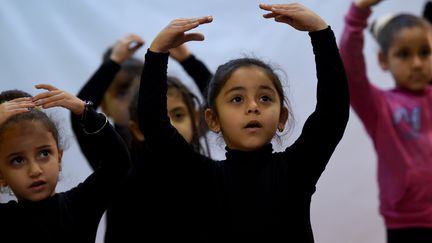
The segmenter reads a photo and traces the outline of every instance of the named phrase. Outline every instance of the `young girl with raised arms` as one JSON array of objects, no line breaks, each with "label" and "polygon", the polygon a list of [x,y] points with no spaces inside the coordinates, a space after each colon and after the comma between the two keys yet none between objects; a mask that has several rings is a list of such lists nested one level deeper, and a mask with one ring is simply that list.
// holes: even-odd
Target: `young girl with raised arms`
[{"label": "young girl with raised arms", "polygon": [[[164,241],[164,235],[156,233],[158,228],[167,228],[167,224],[161,225],[165,215],[172,211],[163,205],[171,199],[159,193],[155,194],[156,181],[162,182],[165,177],[176,178],[174,174],[156,173],[146,167],[164,163],[158,157],[146,149],[145,142],[145,135],[139,130],[137,114],[139,78],[144,62],[133,57],[134,53],[144,44],[143,40],[135,34],[128,34],[116,42],[105,61],[78,93],[78,97],[84,100],[92,100],[94,107],[102,106],[102,111],[112,118],[116,129],[127,143],[132,157],[133,163],[128,178],[122,186],[121,195],[107,208],[104,242],[132,242],[139,238],[145,241]],[[167,95],[168,101],[168,113],[172,123],[180,132],[195,150],[204,154],[209,151],[205,136],[208,129],[202,126],[203,120],[199,115],[202,109],[199,100],[181,81],[174,77],[168,77],[169,90]],[[191,53],[185,44],[170,50],[170,57],[179,62],[184,69],[193,79],[201,92],[205,89],[212,74],[204,64]],[[71,120],[73,130],[80,147],[93,169],[97,169],[98,161],[94,159],[99,156],[90,143],[80,125],[80,119],[72,113]],[[156,185],[160,191],[175,191],[170,187],[166,187],[160,183]],[[131,49],[130,43],[138,43]],[[173,223],[173,228],[180,227]],[[175,236],[171,240],[178,240]]]},{"label": "young girl with raised arms", "polygon": [[310,205],[317,181],[343,135],[349,116],[349,97],[346,77],[332,30],[318,15],[301,5],[294,3],[290,4],[259,5],[261,9],[268,11],[263,17],[288,24],[300,31],[308,31],[311,38],[316,64],[318,83],[316,108],[307,120],[299,138],[282,152],[273,152],[271,141],[277,130],[284,131],[289,112],[284,103],[285,98],[281,82],[270,66],[257,59],[243,58],[232,60],[219,67],[209,85],[207,97],[206,121],[212,131],[221,134],[226,144],[226,160],[215,161],[196,152],[171,124],[167,111],[167,63],[170,49],[189,41],[200,41],[204,39],[203,34],[186,32],[212,21],[212,17],[175,19],[158,34],[147,51],[141,79],[138,110],[140,128],[145,135],[148,148],[164,162],[162,169],[178,175],[175,180],[165,182],[177,187],[179,197],[173,203],[182,212],[172,217],[169,222],[182,222],[189,241],[206,242],[289,242],[314,242],[310,219]]},{"label": "young girl with raised arms", "polygon": [[[30,98],[22,98],[10,100],[6,95],[0,95],[0,107],[6,108],[8,117],[0,122],[0,187],[10,187],[17,199],[0,205],[0,227],[4,233],[1,241],[10,242],[95,242],[96,235],[99,222],[111,199],[112,190],[117,190],[120,183],[126,177],[130,159],[126,145],[109,123],[104,115],[97,113],[83,101],[50,85],[40,84],[35,88],[48,90]],[[83,130],[92,144],[104,144],[103,149],[98,151],[100,156],[98,157],[99,167],[83,183],[65,192],[56,193],[55,189],[58,181],[63,151],[60,141],[60,135],[54,121],[50,119],[46,113],[36,107],[41,107],[45,109],[53,107],[63,107],[68,109],[80,118]],[[103,146],[94,146],[97,150]]]},{"label": "young girl with raised arms", "polygon": [[367,21],[371,13],[371,7],[381,0],[354,0],[345,18],[345,27],[340,44],[341,53],[347,72],[353,109],[357,113],[373,142],[378,157],[378,176],[380,207],[380,212],[384,219],[387,230],[387,242],[391,243],[400,242],[432,242],[432,149],[431,145],[432,137],[432,88],[428,83],[432,78],[432,43],[431,26],[425,19],[411,14],[397,14],[375,24],[373,28],[373,33],[380,47],[378,58],[382,69],[390,72],[395,82],[395,88],[388,90],[383,90],[372,84],[367,76],[365,59],[362,51],[364,44],[364,31],[367,26]]}]

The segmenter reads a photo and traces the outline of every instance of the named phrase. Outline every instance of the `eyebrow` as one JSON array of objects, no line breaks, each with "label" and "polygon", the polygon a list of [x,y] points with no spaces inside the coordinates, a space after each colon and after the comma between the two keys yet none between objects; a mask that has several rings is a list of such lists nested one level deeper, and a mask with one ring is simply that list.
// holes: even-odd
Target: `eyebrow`
[{"label": "eyebrow", "polygon": [[170,110],[169,112],[183,111],[187,110],[187,107],[185,106],[177,106],[171,109]]},{"label": "eyebrow", "polygon": [[[236,86],[228,90],[224,93],[225,95],[230,93],[233,92],[238,91],[242,91],[246,89],[245,87],[241,86]],[[275,92],[275,90],[271,87],[267,85],[260,85],[258,88],[258,90],[267,90],[273,92]]]}]

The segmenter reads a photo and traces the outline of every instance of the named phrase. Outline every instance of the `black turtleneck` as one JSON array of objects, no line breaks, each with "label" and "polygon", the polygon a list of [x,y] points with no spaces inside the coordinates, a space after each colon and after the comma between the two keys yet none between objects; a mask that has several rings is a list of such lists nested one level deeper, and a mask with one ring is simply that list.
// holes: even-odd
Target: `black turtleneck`
[{"label": "black turtleneck", "polygon": [[[310,203],[317,182],[336,147],[343,135],[349,116],[349,95],[344,68],[341,61],[333,32],[330,27],[324,30],[310,33],[316,63],[317,83],[317,106],[305,123],[300,137],[282,152],[274,152],[270,143],[253,152],[238,151],[227,148],[226,160],[215,161],[194,152],[183,138],[170,123],[166,109],[166,75],[168,54],[154,53],[148,50],[141,79],[139,109],[140,126],[146,137],[146,141],[150,149],[159,155],[160,170],[153,173],[170,173],[174,175],[165,182],[175,188],[174,193],[180,196],[170,205],[178,211],[169,222],[177,222],[176,227],[166,227],[161,230],[168,234],[172,233],[177,229],[182,228],[184,240],[200,242],[308,242],[314,242],[310,219]],[[190,223],[185,223],[186,217]]]},{"label": "black turtleneck", "polygon": [[97,161],[91,161],[100,165],[86,180],[75,187],[65,192],[57,193],[51,197],[40,201],[10,201],[4,204],[0,204],[0,228],[3,233],[1,237],[2,242],[45,242],[49,243],[60,242],[71,242],[94,243],[96,239],[97,229],[104,212],[113,200],[112,193],[121,190],[120,182],[124,180],[127,174],[130,157],[127,148],[122,139],[115,131],[113,127],[108,123],[104,126],[107,118],[90,108],[82,121],[79,116],[75,118],[81,121],[81,130],[83,126],[88,131],[96,131],[103,127],[97,134],[83,134],[83,138],[93,145],[87,149],[93,149],[93,153],[97,155]]}]

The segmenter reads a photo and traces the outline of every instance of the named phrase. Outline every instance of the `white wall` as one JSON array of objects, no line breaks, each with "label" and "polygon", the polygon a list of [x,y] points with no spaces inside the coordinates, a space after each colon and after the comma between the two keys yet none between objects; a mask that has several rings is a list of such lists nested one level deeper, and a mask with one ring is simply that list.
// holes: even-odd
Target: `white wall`
[{"label": "white wall", "polygon": [[[183,0],[179,1],[170,0],[122,1],[118,0],[68,1],[42,0],[37,1],[23,0],[1,0],[0,15],[0,90],[18,88],[36,95],[33,84],[46,82],[75,94],[98,66],[105,48],[130,31],[139,34],[147,41],[147,45],[136,55],[142,57],[155,34],[173,18],[213,15],[215,21],[196,30],[205,34],[206,41],[189,43],[190,49],[214,71],[218,65],[230,59],[247,54],[252,54],[279,65],[286,72],[289,85],[289,95],[297,122],[294,130],[284,144],[290,144],[298,135],[304,121],[314,107],[316,85],[314,61],[309,36],[305,33],[296,31],[285,25],[262,18],[263,11],[258,8],[259,1],[250,0],[224,1]],[[312,203],[312,221],[316,242],[325,243],[377,243],[384,242],[385,236],[383,222],[378,213],[375,154],[372,145],[356,115],[351,112],[351,118],[345,135],[318,184]],[[63,161],[63,177],[57,190],[65,190],[83,180],[91,171],[78,149],[70,129],[68,113],[62,110],[55,110],[59,120],[63,122],[69,146]],[[350,4],[350,0],[299,1],[319,13],[332,27],[338,39],[341,34],[344,16]],[[383,2],[376,10],[372,18],[386,13],[404,11],[420,15],[424,0],[392,0]],[[376,63],[376,46],[368,34],[365,50],[370,65],[368,70],[377,85],[385,88],[393,86],[390,77],[380,71]],[[179,76],[193,88],[191,81],[176,63],[170,63],[170,73]],[[222,149],[215,147],[215,157],[223,157]],[[0,195],[3,201],[8,199],[6,195]],[[98,242],[103,231],[101,226]]]}]

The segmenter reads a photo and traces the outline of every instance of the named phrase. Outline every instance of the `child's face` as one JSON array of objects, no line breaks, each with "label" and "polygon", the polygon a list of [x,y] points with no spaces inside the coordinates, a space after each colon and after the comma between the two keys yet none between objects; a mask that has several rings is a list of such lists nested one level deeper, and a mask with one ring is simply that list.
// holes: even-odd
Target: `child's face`
[{"label": "child's face", "polygon": [[19,200],[39,201],[53,195],[58,181],[62,151],[59,151],[57,143],[52,134],[40,121],[22,121],[13,125],[6,131],[3,134],[0,141],[0,182],[3,186],[8,185]]},{"label": "child's face", "polygon": [[132,83],[128,82],[125,76],[127,75],[125,71],[121,71],[117,74],[115,79],[106,93],[103,100],[102,104],[101,104],[103,112],[108,116],[112,118],[115,123],[122,126],[127,126],[129,121],[129,105],[131,100],[133,96],[133,92],[139,87],[139,80],[137,79],[133,80]]},{"label": "child's face", "polygon": [[382,58],[381,64],[384,68],[389,70],[392,74],[398,87],[414,91],[420,91],[424,89],[432,78],[432,67],[431,44],[430,34],[424,28],[416,27],[406,28],[395,35],[395,39],[389,48],[387,56]]},{"label": "child's face", "polygon": [[173,88],[169,88],[167,94],[167,105],[168,115],[171,121],[171,123],[185,139],[189,144],[192,140],[193,132],[193,127],[195,123],[191,117],[192,117],[185,103],[181,94],[177,89]]},{"label": "child's face", "polygon": [[228,147],[234,149],[245,151],[251,151],[269,143],[275,134],[278,126],[283,126],[286,120],[286,116],[281,116],[281,112],[287,112],[285,108],[282,108],[280,98],[274,85],[262,68],[254,66],[249,67],[242,67],[233,72],[216,98],[216,105],[219,116],[215,119],[216,127],[210,124],[210,128],[214,131],[220,130]]}]

